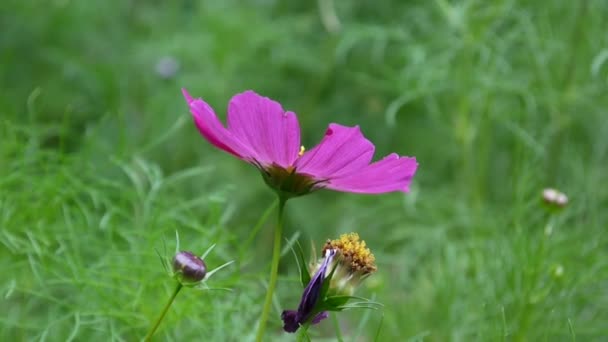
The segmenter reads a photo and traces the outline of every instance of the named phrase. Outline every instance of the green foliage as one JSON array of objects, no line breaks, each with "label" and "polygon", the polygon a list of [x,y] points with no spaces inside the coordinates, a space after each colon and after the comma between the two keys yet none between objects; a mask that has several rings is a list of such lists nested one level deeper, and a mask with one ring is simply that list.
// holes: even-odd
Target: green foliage
[{"label": "green foliage", "polygon": [[[275,199],[256,170],[206,144],[192,125],[179,89],[186,86],[193,96],[203,96],[223,117],[228,99],[239,90],[254,89],[298,113],[306,147],[319,141],[328,123],[358,124],[376,145],[378,157],[391,152],[417,156],[420,166],[410,195],[367,196],[321,192],[291,201],[287,206],[287,238],[299,236],[320,248],[324,240],[352,230],[359,232],[375,253],[379,270],[358,294],[384,304],[383,315],[374,310],[347,310],[339,316],[344,339],[413,340],[600,340],[607,335],[608,238],[606,234],[608,195],[608,96],[608,36],[604,33],[608,2],[600,0],[560,1],[505,0],[493,1],[261,1],[54,1],[10,0],[0,2],[0,254],[2,306],[0,340],[134,340],[143,337],[174,288],[154,250],[173,249],[178,230],[182,248],[198,253],[218,244],[205,261],[211,269],[235,259],[208,282],[212,288],[231,288],[233,292],[182,290],[157,333],[160,340],[247,340],[253,336],[263,297],[274,221],[262,215]],[[288,250],[282,260],[279,290],[268,334],[281,341],[280,310],[297,306],[301,293],[298,269]],[[560,214],[549,216],[539,201],[543,187],[556,187],[570,196],[570,204]],[[162,78],[155,71],[156,63],[167,55],[181,65],[174,77]],[[337,336],[329,321],[308,330],[312,338]]]}]

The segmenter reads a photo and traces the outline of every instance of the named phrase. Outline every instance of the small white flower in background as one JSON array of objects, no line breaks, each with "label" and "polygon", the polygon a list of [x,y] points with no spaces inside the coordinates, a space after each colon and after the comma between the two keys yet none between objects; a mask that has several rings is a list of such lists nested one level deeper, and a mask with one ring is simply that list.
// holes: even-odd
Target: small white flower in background
[{"label": "small white flower in background", "polygon": [[543,190],[543,199],[545,203],[559,207],[565,207],[568,203],[568,197],[563,193],[555,189],[551,188],[547,188]]},{"label": "small white flower in background", "polygon": [[168,56],[164,56],[158,60],[155,66],[155,71],[158,76],[164,79],[169,79],[175,76],[180,69],[180,65],[178,61],[174,57]]}]

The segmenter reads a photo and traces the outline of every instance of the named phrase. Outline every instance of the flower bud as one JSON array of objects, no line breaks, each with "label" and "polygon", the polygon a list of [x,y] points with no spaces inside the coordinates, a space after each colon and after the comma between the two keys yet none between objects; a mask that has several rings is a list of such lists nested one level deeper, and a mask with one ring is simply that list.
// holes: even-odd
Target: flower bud
[{"label": "flower bud", "polygon": [[173,263],[173,269],[176,277],[180,282],[185,283],[195,283],[203,280],[206,274],[207,270],[206,266],[203,260],[197,256],[190,252],[186,251],[181,251],[174,256]]}]

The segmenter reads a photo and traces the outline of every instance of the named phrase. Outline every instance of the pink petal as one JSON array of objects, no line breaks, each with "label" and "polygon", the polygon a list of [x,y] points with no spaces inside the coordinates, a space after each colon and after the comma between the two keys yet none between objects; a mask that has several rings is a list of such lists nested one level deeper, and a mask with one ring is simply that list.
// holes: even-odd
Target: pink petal
[{"label": "pink petal", "polygon": [[200,133],[212,144],[217,147],[242,159],[248,159],[252,154],[249,149],[245,146],[226,129],[219,120],[211,107],[201,99],[193,99],[185,89],[181,90],[190,108],[195,123]]},{"label": "pink petal", "polygon": [[292,166],[298,156],[300,145],[300,130],[296,115],[292,112],[285,112],[280,104],[268,98],[259,95],[252,91],[247,91],[233,97],[229,103],[228,112],[228,130],[244,144],[248,146],[254,153],[253,157],[259,162],[266,165],[277,164],[285,168]]},{"label": "pink petal", "polygon": [[318,179],[329,179],[337,177],[344,176],[357,171],[367,166],[370,162],[374,153],[374,145],[363,136],[358,126],[353,127],[349,127],[336,124],[330,124],[321,142],[315,147],[303,155],[296,163],[297,172],[310,175]]},{"label": "pink petal", "polygon": [[373,163],[358,172],[330,180],[326,187],[334,190],[347,192],[375,194],[397,191],[408,192],[410,183],[416,171],[418,164],[415,158],[411,157],[401,157],[396,154],[392,154],[379,161]]}]

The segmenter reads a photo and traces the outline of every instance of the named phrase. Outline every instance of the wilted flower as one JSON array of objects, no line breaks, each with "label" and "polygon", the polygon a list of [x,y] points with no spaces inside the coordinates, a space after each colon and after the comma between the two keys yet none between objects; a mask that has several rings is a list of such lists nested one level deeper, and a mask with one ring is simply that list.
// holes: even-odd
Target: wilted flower
[{"label": "wilted flower", "polygon": [[358,233],[342,234],[339,239],[333,240],[328,239],[323,248],[323,254],[327,251],[334,250],[338,251],[338,256],[333,277],[330,287],[330,290],[340,295],[352,295],[355,289],[360,283],[365,278],[376,271],[375,258],[364,241],[360,239]]},{"label": "wilted flower", "polygon": [[561,208],[565,207],[568,203],[568,197],[563,193],[555,189],[549,188],[547,188],[543,190],[543,201],[547,204],[556,207]]},{"label": "wilted flower", "polygon": [[341,311],[352,295],[362,280],[377,270],[375,263],[375,259],[373,255],[356,233],[342,235],[339,239],[327,241],[323,248],[324,257],[313,266],[314,275],[306,286],[297,310],[284,310],[281,316],[284,323],[284,331],[289,332],[294,332],[301,326],[308,323],[315,324],[328,316],[327,311]]},{"label": "wilted flower", "polygon": [[207,273],[206,265],[202,259],[190,252],[186,251],[181,251],[174,256],[173,263],[173,268],[174,274],[180,283],[191,284],[199,282],[204,279]]},{"label": "wilted flower", "polygon": [[391,154],[381,160],[371,163],[375,148],[373,144],[363,136],[358,126],[348,127],[333,123],[329,125],[324,137],[317,146],[306,152],[300,142],[300,129],[295,112],[285,112],[279,103],[250,91],[235,95],[229,102],[226,128],[219,120],[211,107],[201,99],[194,99],[184,90],[182,91],[188,103],[196,125],[203,136],[213,145],[255,166],[261,171],[266,183],[286,198],[303,195],[320,188],[326,188],[338,191],[373,194],[400,191],[407,192],[418,165],[415,158],[403,157],[396,154]]}]

